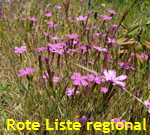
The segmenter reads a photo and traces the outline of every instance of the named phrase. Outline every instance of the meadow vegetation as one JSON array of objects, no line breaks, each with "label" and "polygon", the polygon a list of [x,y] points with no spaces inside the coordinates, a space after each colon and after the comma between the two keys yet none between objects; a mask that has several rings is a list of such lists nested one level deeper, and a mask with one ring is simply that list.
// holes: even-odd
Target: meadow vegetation
[{"label": "meadow vegetation", "polygon": [[[0,22],[0,122],[0,134],[5,135],[96,135],[100,135],[104,134],[102,130],[97,131],[92,128],[89,132],[85,127],[86,122],[110,122],[112,118],[118,121],[123,120],[133,122],[141,122],[145,117],[147,121],[147,130],[131,131],[133,130],[110,131],[109,135],[149,135],[150,129],[150,13],[150,0],[115,0],[111,2],[108,0],[97,0],[89,2],[85,0],[21,0],[4,0],[2,4]],[[46,131],[44,127],[45,125],[45,119],[49,119],[53,123],[57,118],[60,122],[69,120],[73,122],[78,121],[83,125],[80,131]],[[20,131],[6,130],[6,119],[13,119],[17,122],[28,120],[41,123],[41,128],[37,131],[30,131],[24,130]]]}]

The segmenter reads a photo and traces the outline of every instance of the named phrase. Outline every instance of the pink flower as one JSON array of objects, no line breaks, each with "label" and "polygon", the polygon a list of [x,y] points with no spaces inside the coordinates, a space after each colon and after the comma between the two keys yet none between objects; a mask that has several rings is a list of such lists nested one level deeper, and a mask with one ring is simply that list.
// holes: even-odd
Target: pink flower
[{"label": "pink flower", "polygon": [[90,60],[89,62],[88,60],[88,63],[93,64],[94,62],[94,60]]},{"label": "pink flower", "polygon": [[93,46],[93,48],[100,52],[107,52],[109,51],[105,48],[97,47],[98,46]]},{"label": "pink flower", "polygon": [[35,69],[28,67],[24,70],[22,69],[17,72],[20,72],[19,76],[18,74],[19,77],[25,75],[30,75],[31,73],[32,72],[36,70],[37,69]]},{"label": "pink flower", "polygon": [[38,20],[38,19],[34,17],[29,18],[27,19],[33,22],[39,21]]},{"label": "pink flower", "polygon": [[147,100],[145,100],[144,103],[148,108],[148,113],[150,113],[150,102]]},{"label": "pink flower", "polygon": [[119,66],[125,69],[129,70],[130,69],[135,70],[135,67],[134,66],[130,66],[127,64],[123,62],[118,62]]},{"label": "pink flower", "polygon": [[116,15],[118,13],[113,10],[108,10],[109,13]]},{"label": "pink flower", "polygon": [[34,26],[33,28],[38,29],[38,28],[42,28],[44,26],[40,25],[36,25],[38,26]]},{"label": "pink flower", "polygon": [[130,56],[135,56],[135,53],[131,52]]},{"label": "pink flower", "polygon": [[67,53],[77,52],[76,51],[75,49],[68,49]]},{"label": "pink flower", "polygon": [[54,44],[48,43],[47,42],[46,46],[50,47],[49,50],[49,51],[54,53],[63,54],[64,52],[63,46],[64,46],[66,45],[62,42],[63,43],[59,43],[52,45]]},{"label": "pink flower", "polygon": [[71,79],[74,79],[74,83],[73,81],[74,85],[78,85],[77,86],[81,84],[84,86],[87,86],[88,84],[88,82],[84,79],[87,79],[87,76],[81,76],[80,73],[74,73],[71,77]]},{"label": "pink flower", "polygon": [[69,34],[66,36],[70,39],[74,39],[78,40],[79,35],[73,34]]},{"label": "pink flower", "polygon": [[107,93],[108,92],[108,88],[102,87],[101,87],[100,91],[104,93]]},{"label": "pink flower", "polygon": [[88,120],[88,117],[86,115],[82,115],[84,116],[78,118],[78,119],[82,125]]},{"label": "pink flower", "polygon": [[47,17],[51,17],[52,15],[52,13],[48,13],[44,15]]},{"label": "pink flower", "polygon": [[90,30],[90,27],[87,27],[84,29],[89,30]]},{"label": "pink flower", "polygon": [[18,15],[13,14],[12,17],[15,19],[19,18],[16,16]]},{"label": "pink flower", "polygon": [[116,71],[112,70],[108,70],[104,69],[104,73],[103,71],[104,75],[104,77],[106,81],[108,81],[112,82],[116,85],[123,87],[127,86],[126,85],[126,83],[121,81],[127,79],[127,76],[125,75],[121,75],[117,77],[116,76]]},{"label": "pink flower", "polygon": [[49,51],[54,53],[63,54],[64,53],[64,49],[54,48],[50,48]]},{"label": "pink flower", "polygon": [[115,39],[112,39],[108,37],[108,41],[106,41],[110,44],[112,44],[116,42]]},{"label": "pink flower", "polygon": [[72,22],[72,23],[76,21],[77,20],[74,20],[70,17],[66,18],[71,22]]},{"label": "pink flower", "polygon": [[49,7],[53,4],[49,3],[51,4],[45,4],[46,7]]},{"label": "pink flower", "polygon": [[104,15],[100,17],[102,18],[102,19],[106,21],[107,20],[111,20],[112,18],[112,17],[105,15]]},{"label": "pink flower", "polygon": [[142,58],[148,59],[148,55],[144,53],[138,53],[141,59]]},{"label": "pink flower", "polygon": [[59,40],[61,38],[57,37],[51,37],[52,40]]},{"label": "pink flower", "polygon": [[80,15],[80,16],[76,18],[76,20],[83,21],[87,20],[88,16],[83,17],[83,15]]},{"label": "pink flower", "polygon": [[54,22],[53,21],[49,21],[45,23],[48,24],[48,27],[52,28],[53,26],[54,28],[58,26],[58,24],[54,24]]},{"label": "pink flower", "polygon": [[56,6],[57,9],[61,9],[63,7],[59,6]]},{"label": "pink flower", "polygon": [[20,48],[18,47],[13,48],[16,50],[13,52],[17,53],[21,53],[20,54],[24,52],[24,51],[28,51],[27,50],[26,46],[21,46]]},{"label": "pink flower", "polygon": [[49,50],[49,51],[54,53],[63,54],[64,52],[63,46],[64,46],[66,45],[62,42],[63,43],[59,43],[52,45],[54,44],[48,43],[47,42],[46,46],[50,47]]},{"label": "pink flower", "polygon": [[112,62],[111,58],[111,54],[107,54],[106,53],[105,58],[108,62]]},{"label": "pink flower", "polygon": [[15,0],[7,0],[7,2],[11,2],[10,3],[14,1]]},{"label": "pink flower", "polygon": [[79,48],[86,52],[89,51],[89,50],[90,49],[85,46],[80,46]]},{"label": "pink flower", "polygon": [[93,82],[95,82],[97,84],[102,84],[100,83],[106,81],[99,76],[97,75],[93,75],[91,74],[86,77],[88,77],[88,81]]},{"label": "pink flower", "polygon": [[93,12],[91,11],[87,11],[88,14],[91,14]]},{"label": "pink flower", "polygon": [[[48,73],[44,74],[46,75],[42,75],[42,77],[46,83],[47,82],[49,81],[47,80],[49,77]],[[61,78],[54,76],[53,79],[54,84],[55,83],[59,82],[59,79]]]},{"label": "pink flower", "polygon": [[53,21],[49,21],[47,22],[46,23],[46,24],[51,25],[55,24],[54,23]]},{"label": "pink flower", "polygon": [[76,93],[73,92],[75,92],[75,88],[68,88],[66,92],[67,97],[68,96],[71,96],[75,94],[79,94],[80,92],[81,91],[76,91]]},{"label": "pink flower", "polygon": [[58,81],[59,83],[59,77],[53,77],[53,82],[57,83]]},{"label": "pink flower", "polygon": [[59,24],[54,24],[52,25],[48,25],[48,27],[53,28],[57,27],[58,25]]},{"label": "pink flower", "polygon": [[92,29],[97,29],[97,27],[93,26]]},{"label": "pink flower", "polygon": [[84,0],[80,0],[80,2],[84,2]]},{"label": "pink flower", "polygon": [[44,36],[49,36],[51,34],[48,32],[44,32]]},{"label": "pink flower", "polygon": [[25,18],[21,18],[22,21],[25,21],[27,19]]},{"label": "pink flower", "polygon": [[106,36],[106,34],[96,33],[92,35],[100,38],[102,38]]},{"label": "pink flower", "polygon": [[[128,121],[124,120],[121,120],[118,118],[114,118],[113,121],[110,121],[116,123],[120,122],[124,123]],[[118,126],[119,127],[121,127],[120,123]],[[130,126],[126,126],[129,128],[130,128]]]},{"label": "pink flower", "polygon": [[44,50],[47,50],[47,48],[43,47],[41,47],[36,49],[40,52]]},{"label": "pink flower", "polygon": [[110,24],[110,27],[114,28],[118,28],[119,26],[115,24]]}]

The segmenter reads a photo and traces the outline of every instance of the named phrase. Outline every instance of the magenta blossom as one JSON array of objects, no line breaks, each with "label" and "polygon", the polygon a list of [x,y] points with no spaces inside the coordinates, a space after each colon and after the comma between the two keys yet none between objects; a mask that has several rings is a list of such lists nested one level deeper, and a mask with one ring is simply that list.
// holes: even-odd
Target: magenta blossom
[{"label": "magenta blossom", "polygon": [[91,14],[93,12],[91,11],[87,11],[88,14]]},{"label": "magenta blossom", "polygon": [[110,27],[114,28],[118,28],[119,26],[115,24],[110,24]]},{"label": "magenta blossom", "polygon": [[[49,77],[48,73],[44,74],[46,75],[42,75],[42,77],[46,83],[47,82],[49,81],[47,80]],[[61,78],[54,76],[53,79],[54,84],[55,83],[59,82],[59,79]]]},{"label": "magenta blossom", "polygon": [[107,48],[103,48],[95,46],[93,46],[93,48],[100,52],[108,52]]},{"label": "magenta blossom", "polygon": [[142,58],[148,59],[148,55],[144,53],[138,53],[141,59]]},{"label": "magenta blossom", "polygon": [[[128,121],[124,120],[120,120],[119,118],[115,118],[110,122],[116,123],[120,122],[124,123]],[[120,123],[118,126],[119,127],[121,127]],[[126,126],[129,128],[130,128],[130,126]]]},{"label": "magenta blossom", "polygon": [[112,44],[116,42],[115,39],[112,38],[112,39],[108,37],[108,41],[106,41],[110,44]]},{"label": "magenta blossom", "polygon": [[79,48],[86,52],[90,50],[91,49],[86,46],[80,46]]},{"label": "magenta blossom", "polygon": [[35,26],[32,28],[36,29],[41,28],[44,26],[40,25]]},{"label": "magenta blossom", "polygon": [[62,7],[58,5],[59,6],[56,6],[57,9],[61,9]]},{"label": "magenta blossom", "polygon": [[106,36],[106,34],[104,34],[100,33],[96,33],[92,35],[100,38],[102,38]]},{"label": "magenta blossom", "polygon": [[51,17],[52,15],[52,13],[48,13],[44,15],[47,17]]},{"label": "magenta blossom", "polygon": [[58,25],[59,24],[54,24],[52,25],[48,25],[48,27],[53,28],[57,27]]},{"label": "magenta blossom", "polygon": [[70,39],[74,39],[78,40],[79,35],[73,34],[69,34],[66,36]]},{"label": "magenta blossom", "polygon": [[51,37],[52,40],[59,40],[61,38],[57,37]]},{"label": "magenta blossom", "polygon": [[47,48],[43,47],[41,47],[36,49],[40,52],[44,50],[47,50]]},{"label": "magenta blossom", "polygon": [[76,20],[83,21],[87,20],[88,16],[83,17],[83,15],[80,15],[80,16],[76,18]]},{"label": "magenta blossom", "polygon": [[88,60],[88,63],[93,64],[94,62],[94,60],[90,60],[89,62]]},{"label": "magenta blossom", "polygon": [[25,21],[27,19],[25,18],[21,18],[22,21]]},{"label": "magenta blossom", "polygon": [[19,77],[25,75],[30,75],[31,73],[32,72],[36,70],[36,69],[28,67],[24,70],[22,69],[17,72],[20,72],[19,76],[18,74]]},{"label": "magenta blossom", "polygon": [[147,100],[145,100],[144,103],[148,108],[148,113],[150,113],[150,102]]},{"label": "magenta blossom", "polygon": [[102,87],[101,87],[100,91],[104,93],[107,93],[108,92],[108,88]]},{"label": "magenta blossom", "polygon": [[49,36],[51,34],[48,32],[44,32],[44,36]]},{"label": "magenta blossom", "polygon": [[46,23],[46,24],[51,25],[55,24],[54,23],[53,21],[49,21],[47,22]]},{"label": "magenta blossom", "polygon": [[85,115],[83,115],[83,116],[78,118],[79,122],[83,125],[88,119],[89,118]]},{"label": "magenta blossom", "polygon": [[112,18],[112,17],[105,15],[101,16],[101,17],[104,21],[109,20],[113,19]]},{"label": "magenta blossom", "polygon": [[58,25],[59,24],[54,24],[54,22],[53,21],[49,21],[45,23],[48,24],[48,27],[53,28],[57,27]]},{"label": "magenta blossom", "polygon": [[77,86],[81,84],[84,86],[87,86],[88,84],[88,82],[84,79],[87,79],[87,76],[81,76],[80,73],[74,73],[71,77],[71,79],[74,79],[74,83],[73,81],[74,85],[78,85]]},{"label": "magenta blossom", "polygon": [[80,0],[80,2],[84,2],[84,0]]},{"label": "magenta blossom", "polygon": [[88,77],[88,81],[93,82],[95,82],[97,84],[102,84],[100,83],[106,81],[99,76],[97,75],[93,75],[91,74],[86,77]]},{"label": "magenta blossom", "polygon": [[52,6],[51,2],[50,4],[45,4],[46,7],[48,7]]},{"label": "magenta blossom", "polygon": [[75,93],[75,88],[68,88],[66,92],[67,97],[68,96],[71,96],[75,94],[79,94],[80,92],[81,91],[76,91]]},{"label": "magenta blossom", "polygon": [[104,75],[104,77],[106,81],[108,81],[112,82],[116,85],[120,86],[121,87],[125,87],[126,85],[126,83],[125,82],[121,82],[126,79],[127,79],[127,76],[125,75],[121,75],[117,77],[116,76],[116,71],[112,70],[108,70],[104,69],[104,73],[103,71]]},{"label": "magenta blossom", "polygon": [[111,58],[111,54],[107,54],[106,53],[105,58],[108,62],[112,62]]},{"label": "magenta blossom", "polygon": [[135,67],[134,66],[130,66],[127,64],[123,62],[118,62],[119,66],[125,69],[129,70],[130,69],[135,70]]},{"label": "magenta blossom", "polygon": [[34,17],[29,18],[27,19],[33,22],[39,21],[38,20],[38,19]]},{"label": "magenta blossom", "polygon": [[117,15],[117,14],[118,13],[113,10],[108,10],[108,12],[112,14]]},{"label": "magenta blossom", "polygon": [[68,53],[76,52],[76,49],[68,49],[67,53],[70,54]]},{"label": "magenta blossom", "polygon": [[18,47],[13,48],[16,50],[13,52],[17,53],[21,53],[20,54],[24,52],[24,51],[28,51],[27,50],[26,46],[21,46],[20,48]]},{"label": "magenta blossom", "polygon": [[65,46],[65,43],[63,42],[55,44],[54,45],[50,43],[48,43],[45,45],[49,47],[49,51],[54,53],[63,54],[64,52],[63,46]]},{"label": "magenta blossom", "polygon": [[59,83],[59,77],[53,77],[53,82],[57,83],[58,81]]},{"label": "magenta blossom", "polygon": [[76,20],[74,20],[70,17],[66,18],[71,22],[74,23],[72,22],[76,22]]}]

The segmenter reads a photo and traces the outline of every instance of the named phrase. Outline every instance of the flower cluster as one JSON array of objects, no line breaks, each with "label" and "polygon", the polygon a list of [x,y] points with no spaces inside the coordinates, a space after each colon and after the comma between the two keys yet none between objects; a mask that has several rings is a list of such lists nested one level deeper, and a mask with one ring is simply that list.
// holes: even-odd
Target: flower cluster
[{"label": "flower cluster", "polygon": [[17,76],[21,77],[20,76],[28,75],[32,74],[30,73],[36,70],[36,69],[28,67],[25,69],[21,69],[17,72],[19,72],[21,73]]}]

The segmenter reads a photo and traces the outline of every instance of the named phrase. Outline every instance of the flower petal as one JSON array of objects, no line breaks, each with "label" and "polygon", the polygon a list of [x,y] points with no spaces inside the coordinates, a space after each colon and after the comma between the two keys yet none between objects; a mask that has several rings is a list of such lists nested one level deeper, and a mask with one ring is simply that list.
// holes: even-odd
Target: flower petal
[{"label": "flower petal", "polygon": [[121,75],[116,78],[115,79],[116,81],[123,80],[127,79],[127,76],[125,75]]},{"label": "flower petal", "polygon": [[126,83],[124,82],[118,81],[114,81],[115,84],[119,86],[124,87],[126,86]]},{"label": "flower petal", "polygon": [[80,86],[80,81],[79,80],[75,80],[73,83],[73,84],[78,86],[79,84]]},{"label": "flower petal", "polygon": [[88,82],[84,80],[81,80],[81,84],[82,82],[83,86],[87,86],[88,84]]}]

